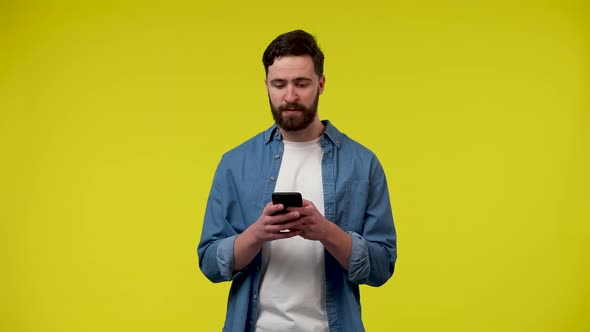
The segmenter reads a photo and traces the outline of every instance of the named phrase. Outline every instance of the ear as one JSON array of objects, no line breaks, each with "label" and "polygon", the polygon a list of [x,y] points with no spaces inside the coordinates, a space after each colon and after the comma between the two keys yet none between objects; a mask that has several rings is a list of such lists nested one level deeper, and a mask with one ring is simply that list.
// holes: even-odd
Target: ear
[{"label": "ear", "polygon": [[318,92],[320,96],[322,94],[325,86],[325,80],[326,82],[325,75],[321,75],[323,76],[319,79],[319,92]]}]

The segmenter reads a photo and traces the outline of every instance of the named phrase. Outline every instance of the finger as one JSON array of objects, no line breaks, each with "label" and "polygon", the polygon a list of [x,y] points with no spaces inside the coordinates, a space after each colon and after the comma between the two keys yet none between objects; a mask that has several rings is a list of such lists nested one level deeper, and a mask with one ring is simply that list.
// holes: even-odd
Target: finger
[{"label": "finger", "polygon": [[269,202],[265,207],[263,211],[264,214],[271,216],[277,212],[278,212],[284,209],[284,206],[281,204],[276,204],[276,205],[271,202]]},{"label": "finger", "polygon": [[319,212],[315,206],[311,201],[304,201],[303,206],[298,208],[293,208],[292,212],[293,211],[298,211],[302,214],[300,215],[312,215],[318,213],[320,213]]},{"label": "finger", "polygon": [[314,211],[307,207],[291,207],[286,210],[290,212],[295,212],[299,213],[299,218],[307,217],[308,216],[312,215],[313,212]]},{"label": "finger", "polygon": [[300,217],[300,213],[296,211],[292,212],[290,212],[283,214],[277,214],[279,215],[272,216],[272,220],[269,224],[279,224],[286,223],[299,218]]},{"label": "finger", "polygon": [[301,212],[305,210],[305,208],[303,207],[288,207],[285,209],[289,212],[292,212],[297,211],[301,213]]},{"label": "finger", "polygon": [[308,230],[306,227],[301,224],[300,220],[297,220],[292,222],[283,224],[280,225],[281,229],[283,230],[287,229],[291,231],[300,231],[304,232]]},{"label": "finger", "polygon": [[312,201],[307,200],[303,199],[303,207],[314,206],[315,208],[315,206]]},{"label": "finger", "polygon": [[269,234],[273,234],[287,232],[297,231],[301,230],[300,221],[296,220],[295,221],[269,225],[265,228],[265,231]]}]

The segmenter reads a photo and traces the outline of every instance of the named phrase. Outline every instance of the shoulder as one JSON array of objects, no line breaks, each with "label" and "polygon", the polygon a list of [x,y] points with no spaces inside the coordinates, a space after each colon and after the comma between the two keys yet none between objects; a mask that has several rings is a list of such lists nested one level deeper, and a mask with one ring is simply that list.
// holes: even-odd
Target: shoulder
[{"label": "shoulder", "polygon": [[340,155],[344,160],[345,163],[354,165],[360,170],[365,170],[371,179],[372,178],[383,173],[383,168],[376,154],[370,149],[344,134],[341,148]]},{"label": "shoulder", "polygon": [[377,158],[374,152],[362,144],[355,140],[351,138],[346,134],[337,129],[329,120],[325,120],[326,129],[326,133],[329,138],[339,149],[343,155],[353,158],[370,159]]},{"label": "shoulder", "polygon": [[347,134],[342,134],[342,149],[345,149],[345,151],[350,152],[359,156],[359,157],[370,158],[377,158],[374,152],[364,145],[346,135]]},{"label": "shoulder", "polygon": [[337,163],[343,167],[354,169],[357,175],[363,174],[367,177],[373,179],[378,178],[384,175],[384,172],[381,163],[375,153],[370,149],[337,129],[330,123],[326,121],[326,132],[328,136],[334,143],[337,147]]},{"label": "shoulder", "polygon": [[268,143],[272,134],[274,134],[274,128],[277,126],[273,126],[268,129],[262,132],[261,132],[224,153],[222,156],[221,163],[231,162],[235,162],[246,159],[259,158],[267,148]]}]

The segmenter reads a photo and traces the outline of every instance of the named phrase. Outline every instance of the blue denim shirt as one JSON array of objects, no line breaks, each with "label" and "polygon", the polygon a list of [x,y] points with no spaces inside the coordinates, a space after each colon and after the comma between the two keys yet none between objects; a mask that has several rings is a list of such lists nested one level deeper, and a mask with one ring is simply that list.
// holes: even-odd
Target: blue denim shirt
[{"label": "blue denim shirt", "polygon": [[[397,256],[395,231],[386,178],[381,164],[372,152],[336,129],[329,121],[323,121],[325,129],[320,141],[323,153],[322,168],[324,199],[324,216],[347,232],[353,238],[348,272],[325,250],[325,264],[326,310],[330,331],[364,331],[361,315],[359,284],[379,286],[385,283],[393,274]],[[204,275],[213,282],[232,281],[228,300],[224,331],[238,332],[254,330],[258,312],[257,307],[261,265],[261,252],[240,272],[233,271],[234,259],[233,245],[236,237],[258,219],[264,207],[270,200],[275,187],[283,153],[282,136],[276,124],[223,155],[216,171],[207,204],[201,238],[198,248],[199,266]]]}]

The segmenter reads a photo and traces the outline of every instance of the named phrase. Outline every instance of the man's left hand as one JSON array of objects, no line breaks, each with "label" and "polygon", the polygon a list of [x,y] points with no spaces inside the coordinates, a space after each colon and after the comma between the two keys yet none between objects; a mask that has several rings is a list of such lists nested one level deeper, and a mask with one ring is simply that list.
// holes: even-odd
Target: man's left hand
[{"label": "man's left hand", "polygon": [[328,251],[340,264],[344,269],[348,271],[352,245],[352,237],[334,223],[325,218],[317,209],[311,201],[303,200],[303,207],[295,208],[288,208],[288,211],[298,211],[301,217],[296,220],[303,222],[297,229],[302,231],[300,236],[308,240],[317,240],[321,242]]},{"label": "man's left hand", "polygon": [[303,202],[303,207],[295,208],[288,208],[288,211],[297,211],[301,214],[299,219],[304,223],[296,228],[302,231],[301,237],[310,240],[317,240],[321,241],[325,239],[335,225],[324,217],[318,210],[312,202],[304,199]]}]

